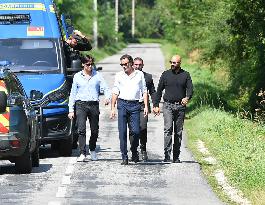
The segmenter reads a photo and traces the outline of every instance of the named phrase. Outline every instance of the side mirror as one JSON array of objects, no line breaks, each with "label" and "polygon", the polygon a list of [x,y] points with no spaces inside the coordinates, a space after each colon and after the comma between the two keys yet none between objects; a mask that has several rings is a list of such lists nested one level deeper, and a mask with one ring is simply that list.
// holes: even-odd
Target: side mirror
[{"label": "side mirror", "polygon": [[73,73],[78,72],[82,70],[82,64],[80,59],[74,59],[76,60],[72,60],[71,64],[71,68],[67,68],[67,72],[69,73]]},{"label": "side mirror", "polygon": [[96,71],[100,71],[104,69],[101,67],[96,67]]},{"label": "side mirror", "polygon": [[2,113],[6,111],[7,103],[7,96],[5,92],[4,91],[0,91],[0,113]]}]

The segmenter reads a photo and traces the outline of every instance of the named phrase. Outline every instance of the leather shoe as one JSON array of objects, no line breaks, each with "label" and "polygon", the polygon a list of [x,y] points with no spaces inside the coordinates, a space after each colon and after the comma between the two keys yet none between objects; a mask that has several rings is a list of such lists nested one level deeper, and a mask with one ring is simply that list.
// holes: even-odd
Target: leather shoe
[{"label": "leather shoe", "polygon": [[124,161],[123,159],[121,165],[128,165],[128,159],[125,159]]},{"label": "leather shoe", "polygon": [[136,163],[139,162],[139,156],[134,156],[136,157],[132,157],[132,161]]},{"label": "leather shoe", "polygon": [[172,162],[175,163],[180,163],[182,162],[178,159],[180,158],[176,158],[175,160],[174,158]]},{"label": "leather shoe", "polygon": [[166,162],[170,162],[170,157],[169,156],[165,156],[164,160],[162,161]]},{"label": "leather shoe", "polygon": [[136,163],[139,162],[139,156],[138,152],[134,153],[133,152],[131,160]]}]

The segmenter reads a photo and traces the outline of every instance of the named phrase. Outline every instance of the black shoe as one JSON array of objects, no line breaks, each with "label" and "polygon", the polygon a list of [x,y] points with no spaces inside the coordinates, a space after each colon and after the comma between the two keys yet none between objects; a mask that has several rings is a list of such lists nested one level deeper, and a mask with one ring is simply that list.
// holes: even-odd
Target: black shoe
[{"label": "black shoe", "polygon": [[136,163],[139,162],[139,156],[138,152],[132,155],[132,159],[131,160]]},{"label": "black shoe", "polygon": [[124,161],[123,159],[121,165],[128,165],[128,159],[125,159]]},{"label": "black shoe", "polygon": [[175,163],[180,163],[182,162],[178,159],[180,158],[176,158],[175,160],[174,158],[172,162]]},{"label": "black shoe", "polygon": [[146,151],[142,151],[142,157],[143,161],[147,161],[148,159],[147,152]]},{"label": "black shoe", "polygon": [[170,156],[165,156],[164,160],[162,161],[166,162],[170,162]]}]

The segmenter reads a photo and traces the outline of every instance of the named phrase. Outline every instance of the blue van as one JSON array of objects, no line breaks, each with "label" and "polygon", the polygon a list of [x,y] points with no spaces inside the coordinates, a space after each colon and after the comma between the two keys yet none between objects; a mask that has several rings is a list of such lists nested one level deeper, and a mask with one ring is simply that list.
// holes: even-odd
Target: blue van
[{"label": "blue van", "polygon": [[0,62],[5,62],[4,66],[8,66],[9,69],[17,75],[25,90],[30,99],[31,103],[35,108],[38,116],[39,126],[39,132],[41,144],[46,144],[51,143],[53,147],[58,148],[61,155],[66,156],[70,156],[72,152],[73,138],[73,123],[68,118],[68,97],[70,92],[71,82],[71,74],[73,74],[73,70],[67,68],[64,50],[64,36],[67,32],[64,28],[65,22],[62,22],[58,16],[55,5],[52,0],[16,0],[12,1],[8,0],[0,0]]}]

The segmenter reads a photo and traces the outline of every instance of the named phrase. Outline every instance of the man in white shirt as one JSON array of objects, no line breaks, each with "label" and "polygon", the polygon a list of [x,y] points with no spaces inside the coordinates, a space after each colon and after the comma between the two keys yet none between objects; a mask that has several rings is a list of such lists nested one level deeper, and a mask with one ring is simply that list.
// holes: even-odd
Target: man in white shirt
[{"label": "man in white shirt", "polygon": [[117,73],[115,77],[115,81],[113,90],[112,94],[111,109],[111,116],[112,120],[116,115],[116,104],[117,102],[118,116],[118,124],[120,144],[120,149],[122,156],[122,165],[128,165],[127,144],[127,124],[130,127],[132,136],[131,145],[132,159],[136,164],[139,160],[139,155],[137,149],[139,144],[140,126],[140,117],[141,105],[139,101],[143,96],[144,100],[144,115],[146,116],[148,113],[147,91],[146,84],[143,73],[133,68],[133,59],[130,55],[126,54],[120,57],[120,64],[124,70]]}]

